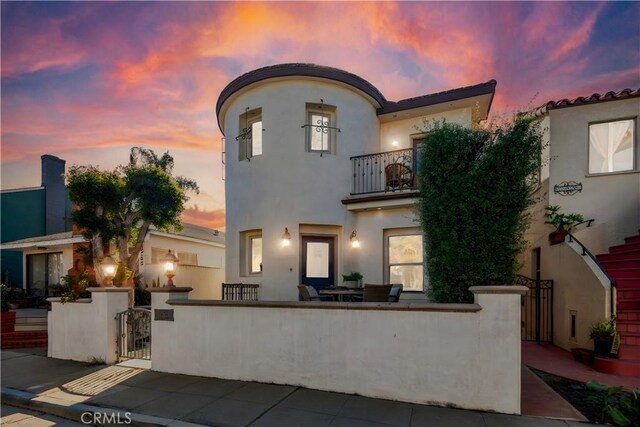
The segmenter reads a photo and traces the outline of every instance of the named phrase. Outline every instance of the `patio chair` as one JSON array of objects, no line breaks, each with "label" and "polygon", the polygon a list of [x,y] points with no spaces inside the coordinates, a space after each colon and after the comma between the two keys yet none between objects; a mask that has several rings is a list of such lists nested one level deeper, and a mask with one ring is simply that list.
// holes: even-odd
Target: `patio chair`
[{"label": "patio chair", "polygon": [[313,286],[302,285],[298,285],[299,295],[303,301],[331,301],[334,299],[330,296],[320,296],[317,291]]},{"label": "patio chair", "polygon": [[399,302],[400,296],[402,292],[403,288],[403,284],[393,284],[390,291],[388,298],[389,303],[390,302],[395,302],[395,303]]},{"label": "patio chair", "polygon": [[410,187],[413,180],[412,171],[405,165],[401,163],[391,163],[385,167],[385,191],[392,191],[399,190]]},{"label": "patio chair", "polygon": [[[393,285],[384,285],[364,284],[364,294],[362,298],[362,302],[389,302],[390,296],[390,292]],[[360,298],[353,296],[354,300]]]}]

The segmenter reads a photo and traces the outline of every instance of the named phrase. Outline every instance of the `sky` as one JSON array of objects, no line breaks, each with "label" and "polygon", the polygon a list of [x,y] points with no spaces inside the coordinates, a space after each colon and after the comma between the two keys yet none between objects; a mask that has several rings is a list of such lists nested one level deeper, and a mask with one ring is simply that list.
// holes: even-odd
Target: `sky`
[{"label": "sky", "polygon": [[40,155],[51,154],[67,160],[67,166],[92,164],[108,170],[127,162],[131,146],[143,146],[161,153],[168,150],[175,159],[175,173],[197,180],[201,194],[192,196],[182,217],[184,221],[224,229],[224,183],[222,179],[222,135],[216,124],[215,105],[221,90],[237,76],[257,68],[278,63],[303,62],[337,67],[364,77],[392,101],[497,79],[498,84],[491,114],[498,115],[560,99],[640,87],[640,2],[504,2],[494,3],[466,2],[277,2],[1,2],[1,189],[40,185]]}]

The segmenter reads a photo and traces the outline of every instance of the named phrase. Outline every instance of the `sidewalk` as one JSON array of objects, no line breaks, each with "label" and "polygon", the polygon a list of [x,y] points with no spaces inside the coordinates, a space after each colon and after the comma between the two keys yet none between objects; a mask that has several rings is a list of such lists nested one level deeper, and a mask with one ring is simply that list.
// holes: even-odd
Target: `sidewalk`
[{"label": "sidewalk", "polygon": [[306,389],[298,387],[246,382],[163,373],[121,366],[86,366],[81,363],[54,359],[17,352],[2,351],[2,403],[78,421],[83,412],[118,414],[123,418],[127,413],[133,421],[132,425],[154,425],[184,427],[197,425],[230,426],[347,426],[351,427],[428,426],[444,427],[455,426],[501,427],[506,426],[575,427],[588,425],[578,422],[486,413],[405,403]]}]

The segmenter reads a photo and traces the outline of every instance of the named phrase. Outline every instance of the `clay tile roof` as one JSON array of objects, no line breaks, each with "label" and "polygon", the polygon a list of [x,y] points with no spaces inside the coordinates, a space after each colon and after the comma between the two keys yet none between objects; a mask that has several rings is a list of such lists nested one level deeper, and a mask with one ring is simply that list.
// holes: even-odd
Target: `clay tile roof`
[{"label": "clay tile roof", "polygon": [[534,110],[534,114],[537,116],[541,116],[547,114],[549,110],[576,106],[595,103],[618,100],[636,97],[640,97],[640,88],[634,89],[627,88],[618,92],[610,91],[603,95],[596,93],[586,97],[578,97],[572,100],[564,99],[557,101],[550,101],[539,107]]}]

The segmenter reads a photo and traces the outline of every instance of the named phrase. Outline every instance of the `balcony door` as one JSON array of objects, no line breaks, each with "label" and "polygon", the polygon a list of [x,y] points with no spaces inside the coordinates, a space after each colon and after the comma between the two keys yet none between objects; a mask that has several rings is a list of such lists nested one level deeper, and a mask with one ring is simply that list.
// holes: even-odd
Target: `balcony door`
[{"label": "balcony door", "polygon": [[301,280],[302,284],[309,285],[319,288],[321,288],[335,285],[335,251],[334,253],[335,237],[303,236],[302,239],[301,269],[302,275]]}]

